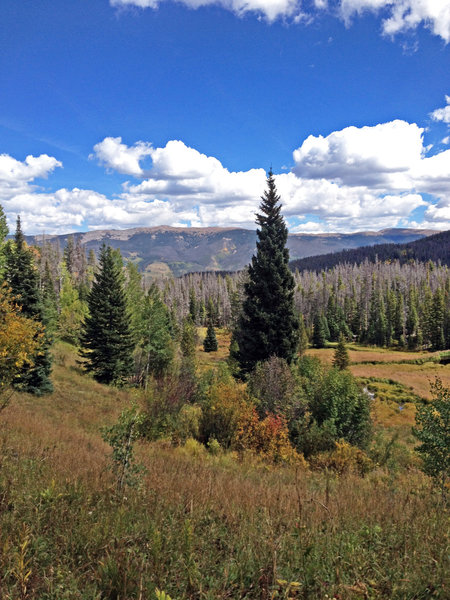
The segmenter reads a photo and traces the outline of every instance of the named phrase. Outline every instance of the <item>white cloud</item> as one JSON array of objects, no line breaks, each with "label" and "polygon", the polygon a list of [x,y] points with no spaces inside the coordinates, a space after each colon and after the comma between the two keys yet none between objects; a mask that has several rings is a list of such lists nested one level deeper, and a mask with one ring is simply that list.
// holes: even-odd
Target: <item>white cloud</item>
[{"label": "white cloud", "polygon": [[383,10],[389,14],[382,22],[383,32],[387,35],[394,35],[411,29],[415,29],[422,24],[429,29],[436,35],[441,37],[447,44],[450,40],[450,5],[448,0],[341,0],[340,5],[341,13],[347,24],[354,14],[361,14],[366,11],[378,12]]},{"label": "white cloud", "polygon": [[[125,182],[112,198],[94,190],[74,188],[49,192],[37,187],[36,180],[48,175],[61,164],[56,158],[47,156],[29,157],[22,162],[8,155],[0,155],[0,201],[9,217],[11,226],[18,213],[22,214],[25,231],[32,233],[69,231],[75,229],[124,228],[159,225],[230,226],[255,227],[255,216],[265,185],[266,174],[262,168],[237,172],[229,171],[216,157],[206,155],[178,140],[171,140],[163,147],[154,147],[142,140],[129,147],[120,138],[107,137],[94,146],[95,157],[106,167],[141,180],[133,182]],[[450,227],[450,149],[429,156],[423,140],[424,130],[413,123],[398,120],[369,127],[348,127],[325,136],[308,136],[293,153],[295,165],[290,172],[276,175],[276,184],[282,199],[284,216],[295,225],[294,231],[349,231],[409,226],[417,208],[425,209],[426,227],[445,228]],[[141,162],[147,158],[150,166],[144,170]]]},{"label": "white cloud", "polygon": [[434,110],[431,114],[432,119],[436,121],[442,121],[442,122],[450,124],[450,96],[446,96],[446,101],[447,105],[445,107]]},{"label": "white cloud", "polygon": [[[269,23],[281,18],[292,18],[293,23],[297,23],[301,20],[310,23],[315,15],[314,11],[322,13],[328,9],[333,15],[336,5],[338,14],[349,25],[353,16],[362,14],[368,11],[383,14],[382,31],[387,35],[392,35],[409,30],[413,30],[422,24],[434,34],[441,37],[447,44],[450,40],[450,5],[448,0],[335,0],[331,2],[327,0],[313,0],[310,15],[302,12],[302,0],[178,0],[191,9],[197,9],[203,6],[216,5],[232,12],[238,16],[242,16],[248,13],[253,13],[264,16]],[[135,7],[143,9],[148,8],[157,9],[160,3],[170,0],[110,0],[111,5],[118,8]]]},{"label": "white cloud", "polygon": [[360,185],[383,186],[405,187],[402,175],[418,163],[424,150],[422,136],[423,130],[416,125],[397,120],[389,123],[380,124],[373,127],[349,127],[332,133],[326,137],[310,135],[293,154],[296,165],[293,171],[300,177],[311,179],[324,178],[335,180],[348,185]]},{"label": "white cloud", "polygon": [[308,221],[308,222],[300,224],[290,228],[290,233],[303,233],[307,234],[311,233],[313,234],[322,233],[326,232],[326,230],[323,223],[316,222],[312,221]]},{"label": "white cloud", "polygon": [[[238,16],[242,16],[248,13],[262,14],[270,23],[281,17],[295,17],[301,13],[299,0],[178,0],[191,9],[197,9],[204,6],[213,5],[217,5],[232,12]],[[110,0],[110,4],[115,7],[128,7],[132,6],[140,8],[157,8],[160,2],[157,0]]]},{"label": "white cloud", "polygon": [[115,170],[120,173],[139,177],[145,175],[139,162],[147,156],[151,155],[152,149],[150,144],[143,142],[137,142],[134,146],[129,147],[122,143],[122,137],[108,137],[94,146],[94,150],[95,154],[90,155],[90,158],[97,157],[100,163],[107,167]]},{"label": "white cloud", "polygon": [[317,179],[338,183],[340,190],[349,187],[365,188],[380,194],[401,193],[414,191],[442,196],[450,193],[450,150],[443,151],[430,157],[425,156],[427,149],[423,144],[423,130],[415,124],[409,124],[402,120],[363,128],[349,127],[326,136],[309,136],[293,154],[295,163],[293,172],[302,179]]},{"label": "white cloud", "polygon": [[121,7],[132,6],[144,9],[145,8],[156,8],[159,4],[158,0],[110,0],[110,4],[115,7]]},{"label": "white cloud", "polygon": [[54,158],[44,154],[37,157],[30,155],[26,157],[25,161],[21,162],[6,154],[0,154],[0,183],[12,183],[17,184],[20,182],[27,182],[37,178],[45,178],[57,167],[61,167],[62,163]]}]

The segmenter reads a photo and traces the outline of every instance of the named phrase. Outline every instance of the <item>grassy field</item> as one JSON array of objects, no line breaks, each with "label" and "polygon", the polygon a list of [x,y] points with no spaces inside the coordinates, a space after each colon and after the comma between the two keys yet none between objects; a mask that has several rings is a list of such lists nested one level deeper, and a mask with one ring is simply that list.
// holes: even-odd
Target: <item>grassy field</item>
[{"label": "grassy field", "polygon": [[[440,353],[409,352],[378,348],[369,348],[361,346],[349,345],[350,371],[357,377],[390,380],[411,389],[414,394],[425,399],[431,399],[430,384],[436,377],[440,378],[446,387],[450,386],[450,365],[441,365],[436,361]],[[332,363],[334,351],[333,347],[321,349],[310,349],[306,352],[312,356],[317,356],[322,361],[328,364]]]},{"label": "grassy field", "polygon": [[214,368],[220,363],[226,361],[229,353],[229,348],[231,336],[230,332],[227,330],[219,328],[216,329],[216,335],[218,343],[218,348],[217,352],[212,352],[206,353],[203,349],[203,341],[206,335],[207,327],[198,327],[198,333],[197,356],[197,361],[199,369],[202,372],[210,368]]},{"label": "grassy field", "polygon": [[428,362],[421,365],[405,364],[390,364],[382,363],[375,365],[353,365],[349,368],[353,374],[358,377],[371,377],[389,379],[399,382],[409,387],[418,395],[424,398],[431,399],[430,384],[436,377],[440,378],[446,387],[450,386],[450,365],[442,365]]},{"label": "grassy field", "polygon": [[[436,358],[441,354],[438,352],[433,353],[420,351],[420,352],[396,350],[373,347],[368,347],[351,344],[348,344],[348,351],[351,363],[355,364],[374,363],[396,363],[409,362],[413,363],[422,361],[427,362]],[[321,349],[309,349],[308,354],[319,357],[324,362],[331,364],[333,358],[334,348],[336,344],[329,347]]]},{"label": "grassy field", "polygon": [[[139,443],[137,458],[145,466],[137,485],[118,495],[110,469],[110,447],[101,440],[100,427],[113,423],[132,397],[139,403],[135,392],[108,388],[79,373],[71,347],[58,344],[54,370],[55,393],[42,399],[18,394],[0,417],[0,599],[5,600],[156,600],[156,588],[167,591],[173,600],[298,598],[316,600],[448,598],[450,581],[448,511],[440,502],[439,496],[409,458],[407,467],[377,468],[363,478],[351,473],[341,476],[299,468],[270,466],[250,457],[241,459],[231,454],[210,455],[204,447],[191,443],[177,449],[167,442]],[[407,434],[413,417],[412,406],[400,412],[396,406],[380,402],[378,426],[386,433],[385,422]],[[202,369],[223,359],[226,353],[219,340],[221,355],[198,356]],[[225,348],[227,337],[219,335]]]}]

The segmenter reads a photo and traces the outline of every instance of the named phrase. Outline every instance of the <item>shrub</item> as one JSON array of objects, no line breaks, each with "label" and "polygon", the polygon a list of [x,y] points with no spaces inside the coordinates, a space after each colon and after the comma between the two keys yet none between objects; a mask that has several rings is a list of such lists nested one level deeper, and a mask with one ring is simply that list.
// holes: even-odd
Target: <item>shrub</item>
[{"label": "shrub", "polygon": [[249,377],[248,388],[251,396],[257,399],[257,410],[261,418],[267,413],[284,415],[288,419],[291,419],[294,407],[299,401],[299,396],[301,392],[298,379],[284,359],[273,356],[266,361],[259,363]]},{"label": "shrub", "polygon": [[112,469],[116,477],[116,483],[118,492],[122,491],[125,485],[135,485],[137,482],[137,475],[142,470],[141,466],[135,463],[134,458],[134,442],[141,437],[141,428],[143,421],[143,416],[134,405],[122,412],[117,423],[110,427],[106,427],[102,429],[102,436],[105,442],[109,443],[112,449]]},{"label": "shrub", "polygon": [[437,482],[439,482],[443,493],[447,486],[450,476],[450,388],[444,387],[441,380],[437,378],[431,386],[433,402],[419,407],[416,414],[416,424],[418,428],[414,428],[414,434],[421,443],[417,448],[423,459],[423,470]]},{"label": "shrub", "polygon": [[336,441],[342,439],[361,448],[365,448],[369,442],[371,436],[370,401],[367,395],[362,392],[355,379],[349,371],[342,371],[335,369],[325,369],[318,360],[310,357],[302,357],[299,363],[298,372],[305,402],[297,404],[292,419],[289,423],[291,440],[299,451],[307,457],[315,453],[332,450]]},{"label": "shrub", "polygon": [[335,449],[324,453],[320,453],[312,457],[310,461],[310,466],[315,469],[328,469],[333,471],[340,475],[353,472],[363,476],[373,468],[373,462],[365,452],[343,440],[338,440],[335,444]]},{"label": "shrub", "polygon": [[330,420],[335,426],[337,439],[344,439],[351,444],[364,448],[370,442],[371,426],[369,400],[368,396],[362,392],[353,376],[349,372],[330,369],[318,383],[310,403],[311,414],[320,426]]},{"label": "shrub", "polygon": [[197,404],[189,405],[191,404],[184,404],[175,419],[173,435],[174,442],[183,443],[189,438],[198,438],[200,430],[200,423],[202,416],[202,408]]},{"label": "shrub", "polygon": [[206,451],[205,447],[201,443],[196,440],[192,438],[188,438],[185,443],[178,451],[187,456],[197,458],[202,458],[206,455]]},{"label": "shrub", "polygon": [[206,389],[200,428],[199,440],[206,444],[211,438],[215,438],[224,449],[230,448],[236,435],[241,416],[248,408],[248,398],[242,386],[232,381],[228,382],[213,382],[207,391]]},{"label": "shrub", "polygon": [[286,420],[282,415],[267,414],[265,418],[260,421],[255,407],[249,406],[247,411],[242,414],[239,424],[234,443],[234,448],[240,451],[250,450],[263,456],[274,462],[285,462],[292,463],[297,461],[302,462],[303,458],[292,446],[289,440],[289,433]]}]

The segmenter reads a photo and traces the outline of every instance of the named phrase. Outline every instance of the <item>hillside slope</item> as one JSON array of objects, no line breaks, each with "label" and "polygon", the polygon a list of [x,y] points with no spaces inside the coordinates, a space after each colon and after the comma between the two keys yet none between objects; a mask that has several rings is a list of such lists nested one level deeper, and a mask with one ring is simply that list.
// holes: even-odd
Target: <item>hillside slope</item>
[{"label": "hillside slope", "polygon": [[[233,271],[242,269],[249,263],[256,248],[256,231],[238,228],[187,228],[162,226],[160,227],[94,231],[83,233],[75,233],[74,237],[78,238],[88,251],[92,249],[97,252],[103,242],[120,249],[125,259],[135,261],[142,271],[152,274],[172,274],[176,276],[190,272],[216,270]],[[370,244],[396,243],[414,240],[432,234],[429,230],[389,229],[376,232],[361,232],[349,234],[289,234],[288,243],[291,259],[339,251],[345,248],[354,248]],[[40,245],[46,240],[64,247],[70,235],[47,236],[29,236],[26,241]]]},{"label": "hillside slope", "polygon": [[404,244],[381,244],[374,246],[366,246],[354,249],[308,257],[291,261],[291,269],[321,271],[343,263],[360,264],[366,260],[370,262],[393,260],[399,260],[402,264],[412,260],[424,262],[431,260],[436,262],[440,261],[444,265],[450,265],[450,230],[448,230]]},{"label": "hillside slope", "polygon": [[[164,439],[153,443],[143,440],[136,444],[136,458],[143,468],[137,473],[138,483],[119,493],[111,468],[111,448],[102,440],[101,427],[112,425],[136,393],[103,386],[80,372],[73,349],[64,344],[55,347],[54,394],[40,397],[17,394],[1,414],[0,527],[0,599],[63,600],[158,598],[157,589],[166,591],[173,599],[304,598],[319,600],[324,598],[398,600],[421,598],[447,598],[448,564],[448,515],[423,474],[414,469],[380,467],[363,477],[351,472],[339,474],[326,471],[264,464],[252,456],[238,458],[231,452],[212,453],[190,440],[177,448]],[[394,405],[379,412],[400,427],[412,420]],[[381,437],[379,451],[392,459],[399,443]]]}]

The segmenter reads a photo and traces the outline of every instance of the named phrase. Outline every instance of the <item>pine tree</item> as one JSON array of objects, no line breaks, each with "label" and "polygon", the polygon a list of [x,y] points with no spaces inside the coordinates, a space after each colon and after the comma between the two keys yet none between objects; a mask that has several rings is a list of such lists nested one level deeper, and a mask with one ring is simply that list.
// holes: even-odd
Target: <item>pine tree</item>
[{"label": "pine tree", "polygon": [[8,228],[5,214],[2,206],[0,204],[0,279],[3,273],[4,255],[3,253],[4,249],[4,245],[6,237],[8,234]]},{"label": "pine tree", "polygon": [[243,375],[249,373],[259,361],[265,360],[272,356],[284,358],[290,364],[296,356],[298,344],[299,320],[294,311],[294,279],[288,265],[290,255],[286,246],[288,232],[281,211],[280,199],[277,193],[273,174],[270,170],[267,181],[267,189],[264,193],[256,221],[259,226],[257,233],[257,252],[252,258],[248,271],[248,280],[245,285],[245,299],[236,331],[236,340],[239,348],[237,358]]},{"label": "pine tree", "polygon": [[180,345],[181,353],[183,358],[190,362],[195,363],[195,357],[197,338],[197,334],[195,326],[191,317],[189,315],[183,322],[181,338]]},{"label": "pine tree", "polygon": [[133,355],[134,343],[130,325],[130,316],[127,310],[127,306],[123,283],[123,276],[118,264],[117,258],[110,247],[103,245],[100,252],[99,269],[88,298],[89,315],[86,319],[82,330],[80,355],[85,359],[84,366],[85,371],[91,372],[97,381],[108,384],[121,384],[130,376],[133,370]]},{"label": "pine tree", "polygon": [[142,276],[137,267],[134,263],[128,262],[126,266],[126,276],[125,291],[128,309],[131,320],[131,327],[133,338],[137,344],[139,344],[144,333],[145,321],[144,316],[145,294],[142,280]]},{"label": "pine tree", "polygon": [[444,297],[441,289],[437,289],[433,297],[431,314],[432,316],[431,341],[433,351],[434,350],[441,350],[445,348],[444,322],[445,316]]},{"label": "pine tree", "polygon": [[411,288],[409,292],[408,303],[408,313],[405,326],[407,339],[407,344],[409,349],[411,350],[415,349],[418,345],[418,327],[419,319],[417,309],[417,301],[416,294],[414,288]]},{"label": "pine tree", "polygon": [[194,288],[190,288],[189,299],[189,315],[193,323],[196,324],[197,320],[198,312],[198,308],[196,296]]},{"label": "pine tree", "polygon": [[13,294],[17,299],[22,309],[22,314],[27,317],[35,318],[42,320],[42,311],[41,300],[39,290],[39,274],[33,262],[33,254],[27,246],[22,232],[20,217],[17,217],[17,224],[14,238],[14,242],[7,243],[5,250],[5,278],[11,289]]},{"label": "pine tree", "polygon": [[324,321],[324,316],[318,313],[316,313],[314,317],[313,325],[313,329],[312,344],[314,348],[324,348],[326,344],[326,329]]},{"label": "pine tree", "polygon": [[41,281],[42,314],[42,321],[45,327],[48,336],[53,337],[57,329],[58,323],[58,309],[57,296],[55,290],[54,282],[48,261],[46,261],[43,275]]},{"label": "pine tree", "polygon": [[218,345],[215,330],[210,320],[208,324],[206,336],[203,342],[203,347],[205,352],[214,352],[218,350]]},{"label": "pine tree", "polygon": [[[5,278],[17,303],[21,308],[23,316],[33,319],[42,323],[43,319],[43,308],[39,285],[39,274],[34,264],[32,251],[27,247],[21,228],[20,216],[18,218],[14,241],[6,243],[5,254]],[[50,338],[45,334],[41,339],[35,354],[32,358],[32,366],[26,366],[14,382],[16,387],[26,392],[38,395],[54,391],[50,376],[51,371]]]},{"label": "pine tree", "polygon": [[380,346],[386,345],[387,331],[387,321],[384,300],[382,295],[380,289],[375,289],[375,285],[372,288],[372,294],[370,306],[369,324],[367,338],[368,343]]},{"label": "pine tree", "polygon": [[345,370],[349,365],[350,361],[343,334],[341,333],[339,337],[338,343],[335,351],[333,361],[333,365],[340,370]]},{"label": "pine tree", "polygon": [[299,354],[301,357],[305,352],[307,350],[309,341],[307,332],[306,327],[304,321],[303,315],[300,315],[299,328],[299,344],[298,348]]}]

